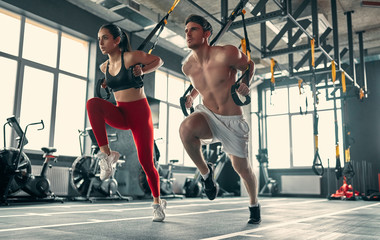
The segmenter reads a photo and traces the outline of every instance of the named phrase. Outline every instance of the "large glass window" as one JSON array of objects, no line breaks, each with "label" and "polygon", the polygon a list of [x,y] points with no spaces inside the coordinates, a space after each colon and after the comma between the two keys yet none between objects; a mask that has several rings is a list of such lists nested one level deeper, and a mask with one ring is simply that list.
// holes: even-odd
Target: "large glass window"
[{"label": "large glass window", "polygon": [[67,34],[62,34],[61,42],[60,61],[60,69],[69,72],[82,76],[87,76],[88,66],[88,59],[89,43],[87,42],[71,36]]},{"label": "large glass window", "polygon": [[[270,90],[265,90],[265,97],[264,97],[266,109],[266,132],[269,163],[270,168],[312,167],[315,152],[313,147],[315,146],[313,125],[314,99],[309,85],[303,85],[302,94],[300,94],[298,86],[291,86],[280,89],[276,89],[272,96]],[[322,160],[323,165],[327,167],[327,159],[335,159],[335,133],[334,110],[334,103],[331,94],[333,88],[326,89],[320,88],[318,91],[318,104],[316,104],[317,112],[319,117],[318,132],[318,140],[319,154]],[[337,111],[338,137],[340,140],[340,146],[342,141],[340,101],[337,99]],[[289,99],[289,110],[287,110],[287,105]],[[325,86],[325,83],[318,86],[320,87]],[[342,155],[342,148],[340,148],[341,153]]]},{"label": "large glass window", "polygon": [[0,8],[0,27],[2,30],[2,35],[0,38],[0,51],[14,55],[18,54],[19,47],[20,31],[20,16],[7,11]]},{"label": "large glass window", "polygon": [[21,107],[20,123],[23,128],[28,124],[43,120],[45,127],[42,131],[36,131],[36,127],[30,127],[34,129],[29,129],[27,133],[27,137],[29,140],[29,144],[24,148],[29,149],[38,149],[49,146],[49,136],[51,124],[52,97],[53,93],[53,88],[54,76],[52,73],[26,66],[24,72]]},{"label": "large glass window", "polygon": [[269,167],[276,168],[290,168],[290,154],[289,131],[289,119],[288,115],[281,115],[279,116],[275,116],[267,117],[267,129],[268,149]]},{"label": "large glass window", "polygon": [[30,60],[52,67],[56,67],[57,59],[58,35],[58,31],[28,19],[27,18],[25,26],[24,40],[23,57]]},{"label": "large glass window", "polygon": [[173,159],[179,160],[178,165],[195,166],[191,160],[187,155],[182,144],[179,134],[179,129],[180,125],[184,119],[184,116],[180,107],[179,99],[183,94],[185,90],[185,86],[188,87],[188,82],[185,80],[163,71],[155,71],[155,98],[161,100],[160,107],[160,120],[159,128],[155,130],[155,139],[161,139],[155,142],[159,148],[161,154],[160,163],[164,164]]},{"label": "large glass window", "polygon": [[167,101],[167,82],[168,74],[164,72],[157,70],[155,72],[155,98],[163,101]]},{"label": "large glass window", "polygon": [[[1,57],[0,58],[0,71],[2,74],[1,80],[2,84],[2,88],[0,96],[1,109],[0,114],[0,127],[4,124],[7,118],[13,115],[14,102],[15,94],[16,78],[17,66],[17,62],[13,60]],[[10,142],[10,129],[6,127],[7,140],[8,147]],[[3,127],[1,127],[0,130],[1,138],[0,142],[3,143]],[[3,145],[1,143],[1,148]]]},{"label": "large glass window", "polygon": [[306,115],[293,115],[291,118],[292,133],[293,165],[297,167],[310,166],[313,162],[314,151],[313,122],[312,114],[308,114]]},{"label": "large glass window", "polygon": [[[36,131],[40,126],[31,126],[28,130],[27,135],[29,142],[25,148],[29,150],[39,150],[43,147],[56,146],[60,154],[67,155],[79,155],[77,129],[85,128],[85,104],[88,78],[89,48],[90,42],[83,40],[41,23],[0,8],[0,25],[7,34],[0,37],[0,70],[2,74],[2,80],[7,83],[2,85],[0,121],[4,123],[7,117],[15,115],[24,129],[27,124],[43,120],[45,127],[42,131]],[[11,141],[7,141],[9,147]]]},{"label": "large glass window", "polygon": [[78,129],[83,129],[84,121],[86,98],[86,81],[65,75],[60,73],[58,83],[57,107],[56,114],[56,119],[54,139],[54,144],[59,150],[60,154],[69,155],[73,154],[80,155],[78,135]]}]

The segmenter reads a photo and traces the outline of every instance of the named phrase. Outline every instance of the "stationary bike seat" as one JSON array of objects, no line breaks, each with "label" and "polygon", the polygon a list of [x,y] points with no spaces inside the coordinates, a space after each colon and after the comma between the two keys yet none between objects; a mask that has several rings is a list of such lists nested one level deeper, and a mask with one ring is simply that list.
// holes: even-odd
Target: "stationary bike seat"
[{"label": "stationary bike seat", "polygon": [[44,153],[48,154],[53,153],[57,151],[57,149],[52,147],[42,147],[41,149]]}]

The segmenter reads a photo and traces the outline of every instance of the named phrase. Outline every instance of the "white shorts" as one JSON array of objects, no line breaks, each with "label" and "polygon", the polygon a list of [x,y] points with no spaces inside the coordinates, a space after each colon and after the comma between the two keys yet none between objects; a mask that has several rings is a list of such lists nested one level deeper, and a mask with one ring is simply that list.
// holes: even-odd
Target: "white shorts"
[{"label": "white shorts", "polygon": [[218,142],[222,142],[222,150],[229,154],[242,158],[247,158],[248,156],[249,129],[249,125],[243,117],[243,115],[226,116],[215,114],[202,104],[200,104],[195,107],[195,112],[201,113],[206,119],[211,130],[213,137],[212,139],[201,139],[202,144],[208,144]]}]

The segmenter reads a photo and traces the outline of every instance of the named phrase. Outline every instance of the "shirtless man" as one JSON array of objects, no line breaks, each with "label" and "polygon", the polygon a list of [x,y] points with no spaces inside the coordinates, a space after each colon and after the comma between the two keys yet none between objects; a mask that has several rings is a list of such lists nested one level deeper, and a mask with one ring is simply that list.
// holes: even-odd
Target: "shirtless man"
[{"label": "shirtless man", "polygon": [[[208,21],[201,16],[191,15],[186,19],[185,28],[187,45],[192,50],[192,54],[187,58],[182,68],[183,73],[191,80],[194,88],[186,98],[186,107],[191,108],[194,99],[198,94],[202,97],[203,104],[198,105],[193,113],[184,120],[180,127],[180,137],[187,152],[201,173],[206,195],[211,201],[218,195],[218,187],[213,176],[213,165],[206,163],[201,153],[201,143],[222,142],[224,152],[229,153],[233,168],[242,178],[250,198],[249,206],[250,214],[248,223],[257,224],[261,222],[260,207],[257,197],[257,180],[248,161],[248,142],[249,126],[243,117],[241,107],[235,104],[230,91],[231,87],[235,82],[237,71],[245,71],[250,63],[249,79],[253,77],[254,63],[235,47],[230,45],[222,46],[210,46],[208,40],[212,33],[212,27]],[[243,80],[236,92],[244,96],[249,94],[248,82]]]}]

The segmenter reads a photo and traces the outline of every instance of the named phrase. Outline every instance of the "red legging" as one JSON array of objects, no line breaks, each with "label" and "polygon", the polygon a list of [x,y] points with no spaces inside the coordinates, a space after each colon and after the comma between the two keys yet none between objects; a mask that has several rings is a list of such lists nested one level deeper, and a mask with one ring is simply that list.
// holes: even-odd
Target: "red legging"
[{"label": "red legging", "polygon": [[115,128],[125,130],[131,130],[133,135],[140,163],[146,174],[148,183],[152,192],[153,197],[158,197],[160,188],[159,184],[159,175],[153,163],[153,146],[154,142],[153,133],[153,123],[150,108],[146,98],[130,102],[117,102],[116,106],[106,100],[99,98],[93,98],[87,101],[87,109],[90,122],[99,146],[103,146],[108,144],[108,140],[106,130],[105,123]]}]

